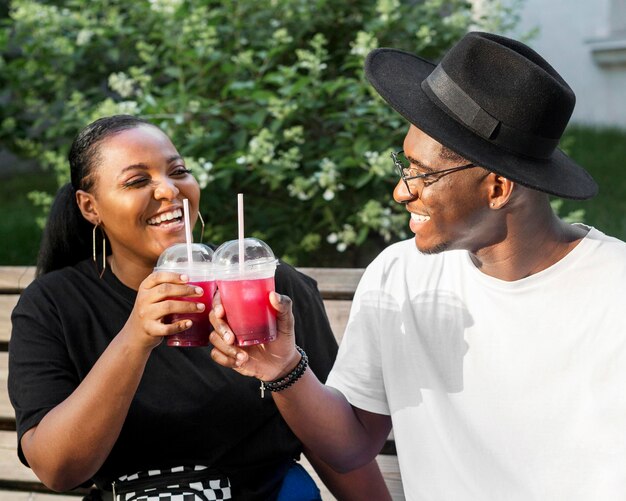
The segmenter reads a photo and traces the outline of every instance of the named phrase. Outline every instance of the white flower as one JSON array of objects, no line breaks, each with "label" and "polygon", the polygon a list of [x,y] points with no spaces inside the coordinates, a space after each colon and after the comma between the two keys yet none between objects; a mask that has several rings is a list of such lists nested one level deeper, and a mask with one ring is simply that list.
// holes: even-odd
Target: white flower
[{"label": "white flower", "polygon": [[196,175],[196,177],[199,185],[201,189],[204,189],[208,185],[210,177],[208,173],[204,172],[201,172]]},{"label": "white flower", "polygon": [[359,31],[355,41],[351,42],[351,49],[350,53],[357,56],[361,57],[365,57],[368,53],[379,45],[379,44],[375,36],[367,32]]},{"label": "white flower", "polygon": [[86,29],[81,29],[78,33],[76,39],[76,45],[79,46],[83,46],[89,43],[94,34],[93,31]]},{"label": "white flower", "polygon": [[333,232],[328,235],[326,239],[328,243],[333,244],[334,244],[338,241],[338,237],[337,233]]},{"label": "white flower", "polygon": [[108,84],[111,89],[119,94],[121,98],[126,98],[132,96],[134,92],[134,82],[129,76],[122,72],[113,73],[109,76],[108,80]]},{"label": "white flower", "polygon": [[118,103],[117,108],[117,113],[119,114],[136,115],[140,114],[140,109],[138,103],[134,101],[123,101]]},{"label": "white flower", "polygon": [[266,164],[270,162],[275,156],[275,151],[274,136],[267,128],[263,128],[259,133],[259,134],[251,139],[248,145],[250,156],[253,162],[256,161]]},{"label": "white flower", "polygon": [[149,0],[150,6],[153,11],[168,15],[173,15],[182,3],[182,0]]},{"label": "white flower", "polygon": [[400,0],[378,0],[376,10],[379,15],[380,20],[385,23],[394,20],[398,19],[400,14]]}]

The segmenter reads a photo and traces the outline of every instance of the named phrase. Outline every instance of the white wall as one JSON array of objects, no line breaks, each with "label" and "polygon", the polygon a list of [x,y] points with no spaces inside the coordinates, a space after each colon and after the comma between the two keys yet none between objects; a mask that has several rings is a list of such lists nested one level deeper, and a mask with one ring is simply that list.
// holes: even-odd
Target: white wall
[{"label": "white wall", "polygon": [[[611,32],[616,26],[621,27],[624,23],[611,17],[625,14],[626,0],[525,0],[520,23],[513,37],[529,32],[534,26],[539,28],[539,35],[526,42],[541,55],[563,76],[577,95],[577,102],[571,121],[575,123],[626,128],[626,32]],[[600,59],[612,61],[599,64]]]}]

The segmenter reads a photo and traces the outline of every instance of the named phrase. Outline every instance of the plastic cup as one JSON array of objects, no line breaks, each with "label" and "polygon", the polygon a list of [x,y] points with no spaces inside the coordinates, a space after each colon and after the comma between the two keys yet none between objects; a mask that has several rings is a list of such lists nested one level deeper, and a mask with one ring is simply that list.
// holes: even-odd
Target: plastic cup
[{"label": "plastic cup", "polygon": [[197,243],[191,244],[192,252],[192,263],[189,262],[187,244],[181,243],[172,246],[165,250],[159,258],[155,271],[166,271],[189,275],[189,284],[201,287],[205,293],[200,297],[177,297],[173,299],[205,304],[205,310],[197,313],[171,314],[164,319],[168,324],[185,319],[190,319],[193,323],[192,327],[182,332],[165,337],[167,346],[188,347],[209,346],[209,335],[212,330],[208,315],[212,305],[212,299],[216,289],[216,285],[212,261],[214,251],[205,245]]},{"label": "plastic cup", "polygon": [[239,240],[233,240],[223,243],[215,252],[213,260],[219,290],[227,321],[235,335],[237,345],[244,346],[266,343],[276,339],[276,312],[269,300],[269,293],[275,290],[274,277],[277,261],[270,247],[262,241],[255,238],[245,238],[243,241],[244,259],[242,266],[239,261]]}]

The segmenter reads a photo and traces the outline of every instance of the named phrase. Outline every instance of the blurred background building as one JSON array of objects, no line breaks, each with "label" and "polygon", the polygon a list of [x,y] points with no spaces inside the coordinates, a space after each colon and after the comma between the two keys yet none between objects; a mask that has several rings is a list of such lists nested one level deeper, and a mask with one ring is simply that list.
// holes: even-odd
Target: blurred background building
[{"label": "blurred background building", "polygon": [[[547,59],[572,87],[577,97],[577,102],[572,119],[573,123],[598,126],[611,126],[626,128],[626,0],[523,0],[520,21],[514,30],[513,36],[527,34],[536,29],[535,35],[527,43]],[[475,4],[479,9],[484,0],[475,0]]]}]

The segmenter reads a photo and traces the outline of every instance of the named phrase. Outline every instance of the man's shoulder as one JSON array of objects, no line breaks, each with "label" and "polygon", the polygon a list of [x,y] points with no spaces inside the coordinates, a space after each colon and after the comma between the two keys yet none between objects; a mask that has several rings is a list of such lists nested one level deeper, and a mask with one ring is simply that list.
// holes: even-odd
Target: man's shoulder
[{"label": "man's shoulder", "polygon": [[586,239],[593,242],[597,242],[601,245],[618,252],[626,252],[626,242],[618,238],[605,233],[598,229],[594,227],[589,227],[589,231],[586,237]]},{"label": "man's shoulder", "polygon": [[626,243],[618,238],[604,233],[598,229],[591,227],[588,233],[582,242],[587,252],[588,257],[600,260],[610,264],[623,263],[626,267]]}]

